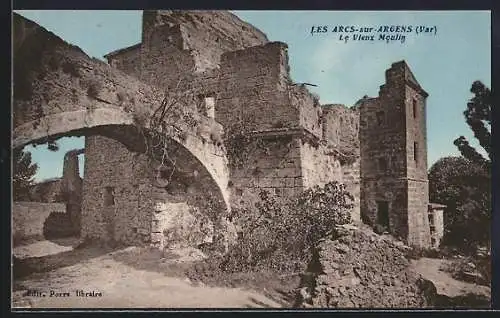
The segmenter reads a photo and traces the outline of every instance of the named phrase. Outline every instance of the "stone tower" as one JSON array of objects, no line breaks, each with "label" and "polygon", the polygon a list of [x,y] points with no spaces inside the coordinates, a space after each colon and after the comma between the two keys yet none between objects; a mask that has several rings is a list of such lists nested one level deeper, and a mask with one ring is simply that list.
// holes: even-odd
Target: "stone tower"
[{"label": "stone tower", "polygon": [[364,222],[371,225],[379,224],[385,227],[390,233],[415,246],[430,247],[430,233],[428,221],[428,191],[426,129],[426,99],[428,95],[421,87],[404,61],[392,64],[385,74],[386,82],[380,88],[378,98],[364,98],[360,103],[360,126],[361,214]]}]

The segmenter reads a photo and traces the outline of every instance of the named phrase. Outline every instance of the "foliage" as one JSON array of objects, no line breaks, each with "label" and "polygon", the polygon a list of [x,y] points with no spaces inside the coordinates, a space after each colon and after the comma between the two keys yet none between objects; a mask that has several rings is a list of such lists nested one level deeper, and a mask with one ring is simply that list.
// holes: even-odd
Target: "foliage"
[{"label": "foliage", "polygon": [[473,132],[481,147],[485,150],[488,155],[488,158],[484,158],[476,149],[472,147],[464,136],[461,136],[454,141],[454,143],[465,158],[477,164],[489,166],[491,163],[492,158],[491,139],[491,109],[493,100],[491,90],[479,81],[475,81],[470,90],[474,95],[467,104],[467,108],[464,112],[466,122]]},{"label": "foliage", "polygon": [[246,164],[249,157],[255,151],[264,147],[264,141],[260,138],[255,138],[252,135],[252,130],[255,125],[255,120],[248,114],[240,114],[242,113],[236,115],[234,121],[226,127],[223,139],[229,162],[229,165],[234,168],[241,168]]},{"label": "foliage", "polygon": [[233,217],[237,223],[242,225],[238,243],[232,249],[222,264],[223,269],[230,271],[240,271],[248,269],[263,268],[272,269],[278,271],[299,271],[304,270],[319,240],[330,234],[335,225],[349,223],[352,196],[345,190],[345,186],[336,182],[331,182],[322,187],[317,186],[289,199],[280,199],[263,190],[260,194],[260,201],[255,204],[255,209],[245,208],[234,211]]},{"label": "foliage", "polygon": [[59,150],[59,146],[56,141],[51,140],[47,142],[47,149],[51,151],[55,152]]},{"label": "foliage", "polygon": [[437,161],[431,168],[429,172],[429,191],[430,201],[443,204],[447,206],[444,213],[445,233],[443,244],[458,247],[463,250],[472,249],[477,245],[488,245],[490,237],[491,191],[491,178],[487,168],[462,157],[446,157]]},{"label": "foliage", "polygon": [[145,146],[145,152],[148,156],[151,162],[160,162],[156,170],[156,178],[159,178],[162,169],[167,169],[171,171],[170,176],[166,181],[169,182],[176,169],[176,162],[174,154],[179,148],[172,142],[172,138],[182,141],[186,140],[186,130],[196,131],[201,121],[192,107],[194,105],[198,106],[196,102],[197,99],[191,86],[185,84],[190,80],[186,78],[180,78],[174,85],[166,89],[161,103],[151,112],[148,111],[141,113],[135,108],[134,115],[134,121],[136,126],[143,137]]},{"label": "foliage", "polygon": [[87,95],[95,99],[97,98],[99,94],[102,89],[102,84],[99,80],[95,79],[93,79],[89,81],[87,89]]},{"label": "foliage", "polygon": [[20,201],[29,199],[29,194],[30,188],[33,184],[33,179],[38,169],[38,165],[36,163],[32,163],[31,153],[20,150],[13,150],[13,181],[12,179],[13,186],[13,197],[14,201]]}]

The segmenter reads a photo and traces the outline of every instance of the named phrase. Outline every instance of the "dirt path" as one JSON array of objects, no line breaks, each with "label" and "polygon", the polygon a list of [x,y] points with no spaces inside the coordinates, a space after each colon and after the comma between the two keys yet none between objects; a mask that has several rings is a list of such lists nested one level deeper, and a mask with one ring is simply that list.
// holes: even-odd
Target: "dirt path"
[{"label": "dirt path", "polygon": [[[151,269],[147,264],[149,259],[140,260],[141,249],[133,247],[107,253],[101,251],[101,255],[92,249],[69,251],[67,246],[59,246],[46,242],[38,242],[34,245],[16,248],[15,255],[24,257],[35,254],[38,258],[34,262],[43,264],[39,266],[51,268],[54,264],[64,265],[47,272],[34,273],[15,281],[13,296],[13,307],[54,308],[212,308],[226,308],[281,307],[281,304],[259,293],[235,288],[227,288],[209,287],[191,283],[187,278],[172,277]],[[103,296],[94,297],[76,296],[76,290],[82,290],[89,293],[99,293]],[[26,296],[28,290],[37,290],[47,296],[38,295]],[[69,293],[68,297],[57,297],[50,292],[55,293]],[[45,256],[39,256],[45,252]]]},{"label": "dirt path", "polygon": [[491,297],[491,291],[488,287],[465,282],[454,279],[449,273],[440,270],[447,261],[442,259],[421,258],[417,260],[412,261],[412,265],[413,270],[420,274],[425,278],[433,282],[437,290],[438,294],[450,297],[455,297],[471,293],[485,296],[489,298]]}]

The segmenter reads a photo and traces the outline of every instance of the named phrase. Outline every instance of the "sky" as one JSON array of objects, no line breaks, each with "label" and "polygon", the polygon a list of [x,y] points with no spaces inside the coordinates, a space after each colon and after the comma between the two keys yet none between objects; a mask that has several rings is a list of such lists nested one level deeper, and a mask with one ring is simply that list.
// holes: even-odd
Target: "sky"
[{"label": "sky", "polygon": [[[287,42],[291,76],[294,81],[310,83],[318,86],[308,88],[319,95],[321,104],[338,103],[350,106],[365,95],[375,97],[385,80],[385,70],[396,61],[405,60],[421,85],[429,94],[427,101],[427,118],[428,162],[429,167],[441,157],[460,155],[452,141],[461,135],[465,136],[474,146],[478,145],[462,114],[471,96],[470,88],[473,81],[479,80],[491,88],[491,16],[489,11],[403,11],[393,12],[375,11],[233,11],[236,15],[263,31],[271,41]],[[104,60],[104,55],[114,50],[140,43],[142,11],[36,11],[18,10],[16,12],[46,28],[73,45],[77,45],[90,56]],[[329,32],[336,26],[351,26],[359,27],[375,27],[397,25],[410,25],[414,29],[409,33],[405,33],[405,41],[384,42],[378,40],[378,33],[375,41],[352,41],[352,33],[350,40],[346,42],[339,40],[339,34],[332,32],[311,34],[311,26],[327,26]],[[64,138],[58,141],[61,150],[55,152],[48,151],[46,146],[26,147],[39,167],[35,181],[62,176],[63,156],[67,150],[84,147],[84,138]],[[434,28],[432,33],[415,33],[416,25]],[[83,175],[83,160],[80,160],[80,170]]]}]

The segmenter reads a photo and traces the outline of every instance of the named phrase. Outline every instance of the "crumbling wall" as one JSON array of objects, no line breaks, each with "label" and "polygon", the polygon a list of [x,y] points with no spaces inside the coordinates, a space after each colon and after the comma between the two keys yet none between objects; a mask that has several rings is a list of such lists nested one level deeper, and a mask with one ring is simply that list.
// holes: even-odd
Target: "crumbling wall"
[{"label": "crumbling wall", "polygon": [[288,91],[290,103],[293,107],[299,110],[300,115],[300,120],[298,124],[302,128],[306,130],[307,132],[320,139],[322,138],[322,109],[319,102],[319,99],[310,93],[304,85],[289,85],[289,91]]},{"label": "crumbling wall", "polygon": [[61,203],[22,202],[13,202],[12,209],[12,233],[14,244],[22,243],[23,241],[31,239],[43,239],[44,235],[44,223],[48,216],[53,212],[64,213],[66,212],[65,204]]},{"label": "crumbling wall", "polygon": [[261,130],[267,130],[299,127],[299,110],[290,105],[287,89],[288,83],[283,73],[283,65],[287,62],[285,58],[286,44],[278,42],[273,42],[263,45],[222,54],[221,61],[219,83],[221,90],[218,95],[215,111],[215,119],[227,128],[244,119],[243,123],[248,129]]},{"label": "crumbling wall", "polygon": [[112,52],[105,56],[111,66],[116,68],[122,71],[131,76],[138,78],[140,78],[141,74],[141,44],[136,44],[136,45]]},{"label": "crumbling wall", "polygon": [[195,63],[194,58],[186,46],[183,34],[183,27],[180,25],[160,25],[149,33],[146,41],[142,43],[141,50],[141,80],[149,84],[163,89],[167,87],[176,87],[180,80],[194,73],[195,69]]},{"label": "crumbling wall", "polygon": [[152,85],[163,88],[168,87],[178,87],[180,81],[187,77],[194,76],[208,70],[217,68],[223,53],[267,43],[267,38],[263,33],[234,15],[225,11],[195,11],[145,10],[143,14],[142,42],[139,46],[113,52],[108,55],[108,61],[119,69],[129,74],[140,74],[140,79]]},{"label": "crumbling wall", "polygon": [[207,69],[216,67],[219,63],[221,54],[227,52],[267,43],[267,37],[260,31],[251,25],[241,20],[233,14],[227,11],[223,11],[167,10],[150,10],[143,12],[143,43],[146,44],[156,29],[162,26],[173,27],[181,29],[181,34],[185,45],[185,49],[191,51],[192,55],[195,59],[196,71],[203,71]]}]

